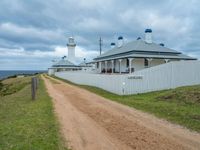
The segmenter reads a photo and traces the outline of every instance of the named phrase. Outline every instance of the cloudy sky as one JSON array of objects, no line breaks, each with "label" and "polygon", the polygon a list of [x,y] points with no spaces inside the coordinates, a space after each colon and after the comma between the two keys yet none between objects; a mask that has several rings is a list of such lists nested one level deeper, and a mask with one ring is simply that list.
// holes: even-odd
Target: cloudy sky
[{"label": "cloudy sky", "polygon": [[116,42],[117,37],[121,35],[125,38],[125,42],[134,40],[138,37],[144,37],[144,30],[150,27],[153,31],[153,41],[158,43],[162,42],[167,47],[175,49],[194,57],[200,58],[200,34],[199,30],[200,18],[200,13],[199,8],[200,4],[200,0],[176,0],[178,1],[170,0],[139,0],[66,0],[49,0],[45,1],[39,0],[0,0],[0,70],[23,70],[21,69],[40,70],[46,69],[52,64],[51,60],[59,58],[67,53],[66,43],[69,36],[74,36],[77,43],[76,54],[79,57],[85,57],[89,60],[98,55],[98,42],[100,35],[103,39],[103,51],[109,50],[111,42]]}]

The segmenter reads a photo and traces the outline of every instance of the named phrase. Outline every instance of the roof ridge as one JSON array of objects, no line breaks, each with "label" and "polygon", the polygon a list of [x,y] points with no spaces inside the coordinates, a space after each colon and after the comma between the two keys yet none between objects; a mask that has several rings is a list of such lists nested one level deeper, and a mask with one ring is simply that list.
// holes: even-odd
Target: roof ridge
[{"label": "roof ridge", "polygon": [[149,53],[155,52],[159,53],[178,54],[182,54],[181,52],[162,46],[159,45],[159,43],[151,42],[153,43],[146,43],[145,40],[139,39],[141,40],[134,40],[126,43],[121,47],[116,47],[111,49],[107,51],[101,55],[93,59],[99,59],[107,57],[111,57],[115,55],[121,55],[125,53],[127,53],[133,51],[140,51],[148,54]]}]

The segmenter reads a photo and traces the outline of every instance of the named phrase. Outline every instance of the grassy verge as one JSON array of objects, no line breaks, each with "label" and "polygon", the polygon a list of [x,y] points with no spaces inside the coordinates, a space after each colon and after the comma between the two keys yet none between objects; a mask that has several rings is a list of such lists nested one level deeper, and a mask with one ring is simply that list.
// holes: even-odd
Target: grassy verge
[{"label": "grassy verge", "polygon": [[63,141],[59,132],[59,126],[55,116],[54,115],[53,108],[51,100],[46,91],[45,86],[42,79],[39,82],[39,87],[37,93],[37,97],[35,101],[31,101],[30,77],[23,78],[14,78],[8,79],[3,81],[3,87],[1,91],[0,100],[0,149],[3,150],[62,150],[66,149]]},{"label": "grassy verge", "polygon": [[106,98],[137,109],[153,114],[158,117],[186,127],[195,131],[200,132],[200,85],[183,87],[170,90],[167,90],[155,92],[151,92],[143,94],[138,94],[125,96],[121,96],[111,93],[108,92],[99,88],[90,86],[82,85],[78,85],[66,80],[55,77],[53,77],[71,84],[72,84],[88,90]]}]

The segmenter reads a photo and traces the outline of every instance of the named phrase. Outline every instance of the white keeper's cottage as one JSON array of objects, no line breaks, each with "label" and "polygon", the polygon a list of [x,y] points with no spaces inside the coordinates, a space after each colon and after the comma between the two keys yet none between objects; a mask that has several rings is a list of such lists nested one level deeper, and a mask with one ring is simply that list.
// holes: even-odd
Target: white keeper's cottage
[{"label": "white keeper's cottage", "polygon": [[152,29],[145,29],[145,39],[138,38],[134,41],[129,42],[125,44],[122,36],[119,37],[117,44],[111,43],[112,48],[101,55],[94,58],[92,63],[95,64],[95,69],[88,71],[61,71],[55,72],[55,76],[68,80],[77,84],[86,85],[97,87],[119,95],[126,95],[154,91],[170,89],[183,86],[200,84],[200,63],[197,59],[183,54],[175,50],[168,48],[162,43],[158,44],[152,41]]},{"label": "white keeper's cottage", "polygon": [[196,60],[196,58],[193,58],[175,50],[165,47],[164,43],[157,44],[152,41],[152,30],[150,29],[146,29],[145,32],[145,38],[144,40],[139,37],[137,40],[129,42],[130,43],[124,43],[123,37],[122,36],[118,37],[118,42],[117,44],[113,43],[111,43],[111,50],[109,50],[103,54],[95,58],[94,61],[96,64],[96,68],[99,73],[130,73],[147,68],[158,65],[173,61],[188,60]]}]

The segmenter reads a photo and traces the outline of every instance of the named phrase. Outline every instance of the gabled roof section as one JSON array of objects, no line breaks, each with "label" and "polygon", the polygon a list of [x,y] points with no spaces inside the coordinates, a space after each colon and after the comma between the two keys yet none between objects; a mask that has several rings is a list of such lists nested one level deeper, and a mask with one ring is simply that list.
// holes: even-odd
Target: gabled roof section
[{"label": "gabled roof section", "polygon": [[164,58],[184,60],[196,60],[198,59],[182,54],[182,53],[172,49],[170,49],[159,44],[153,43],[147,43],[144,41],[140,39],[139,40],[133,41],[123,45],[124,46],[118,47],[116,45],[116,47],[95,58],[94,61],[100,61],[125,58],[131,58],[129,57],[138,58],[159,58],[163,59]]},{"label": "gabled roof section", "polygon": [[171,49],[165,47],[155,43],[146,43],[145,41],[141,40],[135,40],[137,41],[133,41],[123,45],[122,47],[117,47],[117,46],[114,48],[106,52],[100,56],[99,56],[96,58],[95,59],[106,57],[118,54],[121,54],[133,51],[138,52],[151,52],[168,53],[177,54],[181,54],[181,53]]},{"label": "gabled roof section", "polygon": [[86,62],[82,62],[78,65],[81,66],[86,66],[87,65]]},{"label": "gabled roof section", "polygon": [[65,67],[77,67],[77,66],[68,60],[63,59],[59,61],[53,65],[51,66],[54,67],[62,67],[60,66]]}]

